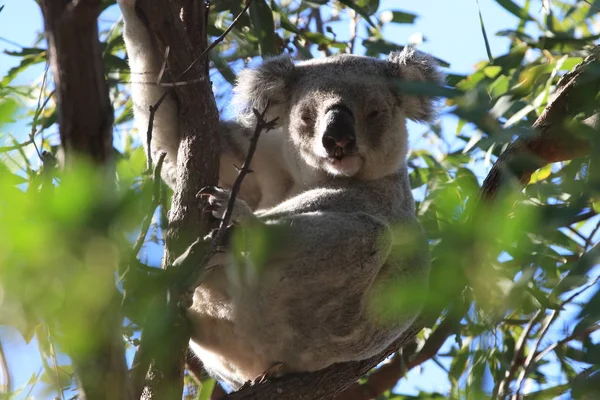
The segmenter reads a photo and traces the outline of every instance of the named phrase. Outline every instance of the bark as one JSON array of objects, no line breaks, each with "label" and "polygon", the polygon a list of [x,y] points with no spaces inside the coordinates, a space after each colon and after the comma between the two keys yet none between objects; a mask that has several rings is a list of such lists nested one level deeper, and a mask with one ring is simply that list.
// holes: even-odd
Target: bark
[{"label": "bark", "polygon": [[[555,95],[538,119],[532,124],[533,134],[527,137],[520,138],[510,144],[497,160],[484,182],[481,191],[481,199],[488,200],[495,198],[503,186],[512,182],[523,186],[529,182],[532,173],[538,169],[550,163],[570,160],[584,155],[589,154],[591,144],[584,138],[575,136],[569,127],[569,123],[577,113],[597,109],[598,101],[594,98],[600,89],[600,79],[587,67],[596,61],[598,47],[592,54],[559,81]],[[597,130],[599,123],[597,114],[583,120],[584,124]]]},{"label": "bark", "polygon": [[56,88],[61,142],[65,152],[65,162],[68,167],[76,153],[86,156],[101,165],[109,159],[112,152],[112,134],[113,110],[108,94],[108,88],[104,75],[100,44],[98,38],[97,20],[100,10],[100,0],[78,0],[70,2],[63,1],[40,0],[40,4],[43,14],[51,68]]},{"label": "bark", "polygon": [[[165,255],[163,266],[168,267],[196,239],[208,233],[210,215],[202,212],[202,205],[196,196],[201,188],[217,184],[218,164],[218,114],[208,74],[206,48],[206,27],[207,9],[204,1],[183,0],[177,1],[138,0],[135,6],[156,39],[161,55],[169,48],[166,72],[162,82],[179,82],[174,90],[179,106],[180,135],[181,140],[178,152],[177,178],[169,218],[169,226],[165,236]],[[181,398],[185,360],[189,341],[187,322],[178,302],[182,294],[177,286],[168,293],[165,308],[157,311],[164,319],[158,332],[144,331],[139,351],[146,351],[151,360],[142,394],[142,399],[169,399]]]},{"label": "bark", "polygon": [[169,228],[166,234],[166,250],[165,265],[169,265],[197,238],[204,235],[207,231],[209,219],[202,212],[201,204],[196,197],[199,190],[207,185],[216,185],[218,170],[218,151],[219,147],[218,124],[219,117],[208,74],[206,55],[197,60],[207,46],[205,26],[206,12],[204,2],[187,0],[183,2],[183,9],[174,1],[160,1],[138,0],[137,7],[142,13],[158,43],[161,53],[168,47],[167,73],[163,81],[170,79],[182,83],[174,88],[179,105],[179,115],[181,140],[178,153],[177,180],[170,211]]},{"label": "bark", "polygon": [[[99,165],[108,172],[112,170],[110,161],[112,150],[112,132],[113,112],[104,75],[100,43],[98,39],[97,19],[100,11],[100,0],[75,0],[71,2],[50,0],[39,0],[43,14],[51,68],[56,88],[61,142],[67,167],[73,166],[75,159],[82,156]],[[94,399],[130,399],[123,342],[120,334],[121,320],[117,301],[111,301],[101,314],[93,316],[97,327],[88,339],[89,348],[84,351],[65,347],[72,360],[81,385],[81,398]],[[110,190],[111,175],[107,174],[107,186]],[[113,279],[113,274],[101,274],[108,279]],[[117,299],[116,288],[113,299]]]},{"label": "bark", "polygon": [[335,364],[318,372],[293,374],[289,375],[241,390],[223,397],[223,400],[235,400],[239,399],[250,400],[329,400],[334,398],[346,388],[404,345],[413,340],[424,326],[418,321],[405,332],[381,354],[362,361]]}]

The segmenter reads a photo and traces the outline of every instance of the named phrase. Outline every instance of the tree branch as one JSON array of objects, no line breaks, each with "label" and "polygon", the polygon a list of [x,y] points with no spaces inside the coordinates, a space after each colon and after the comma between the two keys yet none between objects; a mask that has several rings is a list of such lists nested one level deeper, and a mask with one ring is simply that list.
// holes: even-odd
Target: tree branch
[{"label": "tree branch", "polygon": [[[532,126],[534,133],[529,136],[521,138],[510,144],[497,160],[484,182],[481,191],[481,197],[486,200],[493,199],[504,185],[511,182],[518,183],[523,186],[529,182],[532,173],[538,169],[550,163],[570,160],[588,154],[590,149],[590,143],[585,139],[572,135],[565,123],[578,112],[585,111],[591,107],[597,108],[598,103],[591,95],[595,96],[600,88],[600,79],[597,74],[589,73],[588,67],[596,61],[599,51],[597,47],[583,62],[577,65],[558,82],[555,95]],[[595,129],[600,128],[600,119],[598,115],[593,115],[582,122]]]},{"label": "tree branch", "polygon": [[56,95],[61,142],[65,150],[65,162],[68,167],[75,152],[83,155],[100,164],[104,164],[112,153],[112,134],[113,112],[104,75],[100,44],[98,38],[97,20],[100,10],[100,0],[80,0],[72,3],[41,0],[40,4],[44,17],[46,37],[48,41],[51,68],[56,88]]},{"label": "tree branch", "polygon": [[[113,112],[104,73],[100,43],[98,39],[97,19],[101,9],[101,0],[82,0],[70,2],[49,0],[39,0],[43,15],[51,68],[55,84],[61,142],[65,155],[65,167],[74,168],[76,158],[83,156],[99,165],[107,172],[107,187],[110,191],[113,178],[111,161]],[[93,316],[96,327],[86,339],[90,345],[85,349],[75,346],[65,348],[72,360],[81,385],[81,397],[91,399],[129,399],[130,395],[123,343],[120,333],[122,319],[118,310],[117,291],[114,287],[113,298],[106,307]],[[102,275],[111,280],[105,284],[114,286],[113,274]]]},{"label": "tree branch", "polygon": [[420,323],[415,323],[380,354],[362,361],[335,364],[318,372],[292,374],[249,387],[224,397],[223,400],[235,400],[239,399],[250,400],[288,400],[330,400],[340,393],[353,382],[357,380],[394,352],[399,348],[413,339],[424,326]]},{"label": "tree branch", "polygon": [[368,400],[376,398],[394,387],[399,380],[415,367],[422,364],[435,356],[449,337],[456,332],[461,320],[468,309],[469,302],[461,302],[453,308],[439,325],[431,334],[421,349],[416,353],[405,355],[402,357],[396,356],[397,360],[383,366],[376,370],[370,375],[365,384],[354,383],[338,397],[341,400]]},{"label": "tree branch", "polygon": [[224,245],[227,229],[234,209],[236,198],[241,188],[241,186],[246,175],[251,172],[250,167],[251,162],[257,147],[259,138],[263,130],[267,131],[274,129],[277,118],[268,122],[264,118],[269,107],[268,103],[262,113],[255,109],[253,111],[257,119],[255,130],[250,140],[250,142],[246,157],[231,188],[231,195],[228,201],[226,211],[222,219],[216,236],[214,240],[216,247]]}]

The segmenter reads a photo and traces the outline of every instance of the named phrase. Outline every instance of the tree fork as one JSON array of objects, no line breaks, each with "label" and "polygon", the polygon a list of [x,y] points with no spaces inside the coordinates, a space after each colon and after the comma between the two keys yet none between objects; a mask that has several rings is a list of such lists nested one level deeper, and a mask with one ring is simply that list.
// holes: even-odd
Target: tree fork
[{"label": "tree fork", "polygon": [[[196,196],[200,188],[217,184],[219,161],[218,122],[219,118],[205,62],[195,62],[198,58],[209,57],[204,51],[207,47],[206,23],[208,10],[205,1],[136,0],[136,11],[146,23],[162,54],[169,48],[165,79],[177,79],[173,88],[179,106],[180,136],[181,141],[178,149],[176,185],[169,215],[169,225],[165,237],[165,255],[162,267],[167,267],[197,239],[208,233],[211,215],[202,212],[202,204]],[[183,387],[183,375],[189,340],[187,321],[178,302],[181,297],[178,287],[171,287],[166,294],[165,307],[158,311],[161,326],[158,331],[144,331],[139,351],[146,352],[152,361],[146,375],[141,398],[147,399],[181,398]]]}]

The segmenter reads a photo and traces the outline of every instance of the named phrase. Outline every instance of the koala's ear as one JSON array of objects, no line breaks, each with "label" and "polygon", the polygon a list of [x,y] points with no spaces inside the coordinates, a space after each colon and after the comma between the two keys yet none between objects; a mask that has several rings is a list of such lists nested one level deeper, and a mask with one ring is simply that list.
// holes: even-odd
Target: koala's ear
[{"label": "koala's ear", "polygon": [[[434,58],[411,47],[407,46],[402,51],[389,53],[387,62],[388,72],[393,79],[397,79],[414,82],[429,82],[439,84],[444,84],[445,78],[444,74],[440,71],[438,63]],[[397,90],[397,93],[400,99],[402,109],[404,110],[406,117],[416,121],[429,121],[435,117],[434,104],[436,99],[429,96],[410,95]]]},{"label": "koala's ear", "polygon": [[252,69],[245,69],[238,74],[237,80],[234,90],[233,102],[237,109],[239,122],[246,126],[253,126],[255,122],[255,118],[253,109],[263,112],[268,103],[269,109],[267,115],[269,120],[279,116],[282,106],[284,106],[289,97],[287,88],[292,78],[295,68],[291,58],[287,53],[276,57],[267,59],[258,68]]}]

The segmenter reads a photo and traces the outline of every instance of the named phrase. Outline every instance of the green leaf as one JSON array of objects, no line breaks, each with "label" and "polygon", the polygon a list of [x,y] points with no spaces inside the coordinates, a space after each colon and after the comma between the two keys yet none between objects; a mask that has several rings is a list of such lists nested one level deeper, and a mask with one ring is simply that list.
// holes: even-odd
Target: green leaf
[{"label": "green leaf", "polygon": [[106,70],[111,71],[129,71],[129,66],[126,61],[119,57],[112,54],[108,53],[104,55],[103,59]]},{"label": "green leaf", "polygon": [[373,40],[375,39],[365,39],[362,43],[367,50],[367,55],[374,56],[381,54],[387,54],[393,51],[401,51],[405,46],[398,45],[388,41],[381,39]]},{"label": "green leaf", "polygon": [[468,345],[458,350],[457,354],[453,358],[450,367],[449,376],[453,381],[457,382],[464,373],[468,365],[469,361],[469,350]]},{"label": "green leaf", "polygon": [[210,59],[213,63],[215,67],[223,77],[226,81],[232,85],[235,83],[236,77],[235,73],[228,63],[217,53],[210,53]]},{"label": "green leaf", "polygon": [[563,384],[533,392],[525,395],[523,399],[532,400],[547,400],[559,398],[563,394],[567,392],[570,388],[570,384]]},{"label": "green leaf", "polygon": [[4,53],[11,56],[20,57],[28,56],[33,55],[37,55],[45,53],[46,49],[36,48],[31,48],[25,47],[18,51],[13,51],[5,50]]},{"label": "green leaf", "polygon": [[321,46],[327,46],[333,43],[333,40],[329,38],[318,32],[305,32],[301,35],[311,42],[317,44]]},{"label": "green leaf", "polygon": [[414,23],[414,22],[418,15],[414,14],[405,12],[396,11],[392,11],[393,17],[391,22],[398,23]]},{"label": "green leaf", "polygon": [[534,20],[527,12],[514,2],[510,0],[496,0],[496,2],[506,10],[519,18],[525,20],[532,21]]},{"label": "green leaf", "polygon": [[216,384],[216,380],[209,378],[207,379],[202,380],[200,389],[200,393],[198,395],[197,400],[210,400],[211,396],[212,393]]},{"label": "green leaf", "polygon": [[4,98],[0,100],[0,126],[5,125],[3,124],[14,122],[14,116],[19,107],[19,103],[16,99],[9,97]]},{"label": "green leaf", "polygon": [[600,366],[596,365],[582,371],[573,381],[571,385],[572,391],[572,398],[586,400],[598,399],[600,395]]},{"label": "green leaf", "polygon": [[133,118],[133,103],[132,101],[128,101],[125,105],[125,106],[121,112],[115,119],[115,125],[121,124],[121,123],[132,120]]},{"label": "green leaf", "polygon": [[27,180],[21,176],[12,173],[8,167],[4,164],[0,162],[0,175],[2,180],[2,184],[5,185],[13,186],[27,182]]},{"label": "green leaf", "polygon": [[264,57],[271,56],[279,54],[276,43],[275,24],[274,26],[273,12],[265,0],[254,0],[249,9],[253,30],[259,41],[260,54]]},{"label": "green leaf", "polygon": [[69,365],[63,365],[52,367],[48,366],[40,378],[40,381],[45,383],[49,385],[54,385],[55,387],[66,388],[70,386],[72,382],[72,372],[73,368]]},{"label": "green leaf", "polygon": [[[5,87],[10,83],[22,72],[31,66],[39,63],[45,61],[46,57],[46,51],[41,49],[31,49],[25,48],[20,52],[4,52],[7,54],[12,55],[19,56],[23,57],[20,64],[18,66],[11,68],[8,72],[0,82],[0,88]],[[31,53],[27,52],[31,51]]]},{"label": "green leaf", "polygon": [[493,58],[489,42],[484,23],[479,2],[480,1],[477,1],[480,25],[484,41],[486,49],[486,51],[490,64],[493,64]]},{"label": "green leaf", "polygon": [[532,173],[532,174],[530,178],[529,184],[531,184],[544,180],[549,177],[552,172],[552,166],[553,165],[549,164]]},{"label": "green leaf", "polygon": [[330,1],[328,0],[305,0],[304,3],[313,8],[318,8],[325,5]]},{"label": "green leaf", "polygon": [[416,14],[400,11],[384,11],[380,14],[379,18],[381,22],[386,23],[390,22],[404,24],[408,23],[410,24],[414,23],[415,19],[418,18]]},{"label": "green leaf", "polygon": [[373,27],[373,28],[378,29],[376,25],[371,21],[370,17],[372,13],[371,13],[358,5],[351,0],[339,0],[339,2],[352,9],[359,15],[365,19],[367,23]]},{"label": "green leaf", "polygon": [[281,10],[281,9],[274,0],[271,0],[271,6],[272,10],[278,14],[280,18],[280,23],[281,27],[291,32],[298,33],[296,34],[301,34],[301,31],[295,26],[297,25],[292,24],[289,20],[286,13]]}]

